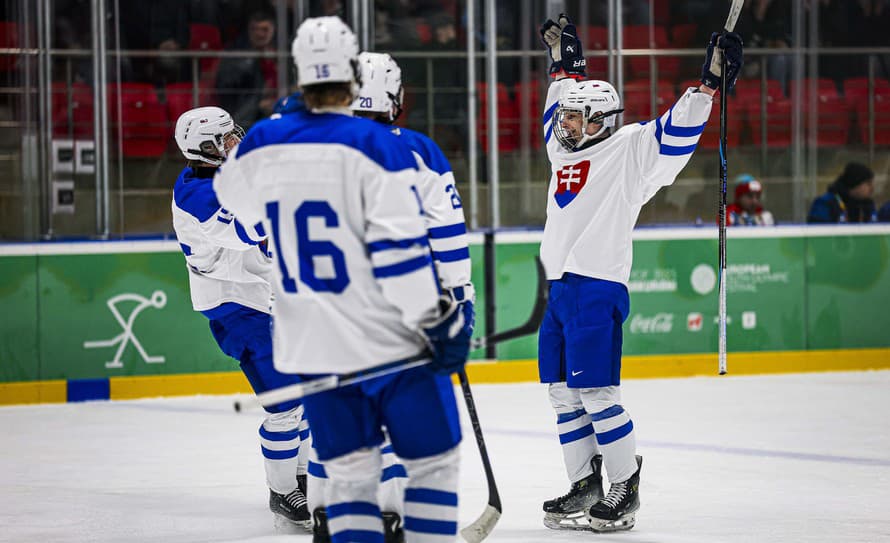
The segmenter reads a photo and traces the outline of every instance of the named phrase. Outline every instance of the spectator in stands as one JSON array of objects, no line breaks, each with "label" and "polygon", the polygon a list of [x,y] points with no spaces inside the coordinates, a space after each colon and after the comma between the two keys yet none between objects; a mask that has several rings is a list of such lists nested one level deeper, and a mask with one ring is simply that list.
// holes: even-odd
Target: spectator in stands
[{"label": "spectator in stands", "polygon": [[875,203],[872,198],[874,191],[874,174],[871,169],[861,163],[849,162],[843,172],[828,189],[828,191],[814,201],[810,210],[807,222],[812,223],[864,223],[876,221]]},{"label": "spectator in stands", "polygon": [[742,174],[736,178],[735,195],[734,202],[726,208],[726,220],[728,226],[771,226],[775,224],[772,213],[764,209],[761,202],[763,187],[760,181],[749,174]]},{"label": "spectator in stands", "polygon": [[[186,49],[189,41],[188,10],[182,9],[181,0],[154,0],[150,2],[121,2],[119,15],[121,48],[131,50],[154,50],[162,52],[172,52]],[[125,79],[151,83],[157,86],[162,86],[168,83],[182,81],[188,78],[188,63],[180,57],[130,57],[124,61],[128,60],[132,71],[128,75],[126,65],[122,68]]]},{"label": "spectator in stands", "polygon": [[[230,58],[222,59],[217,76],[216,85],[221,106],[231,113],[237,124],[246,127],[271,114],[277,98],[277,62],[275,58]],[[266,9],[259,9],[251,14],[247,20],[246,32],[241,35],[231,49],[246,50],[259,53],[275,51],[275,14]]]}]

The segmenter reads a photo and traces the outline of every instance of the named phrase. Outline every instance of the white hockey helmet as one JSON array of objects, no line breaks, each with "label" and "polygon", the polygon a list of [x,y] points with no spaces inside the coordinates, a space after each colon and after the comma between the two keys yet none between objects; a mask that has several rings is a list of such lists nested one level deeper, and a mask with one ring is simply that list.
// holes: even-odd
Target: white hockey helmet
[{"label": "white hockey helmet", "polygon": [[187,159],[201,161],[216,166],[220,166],[225,159],[229,150],[240,142],[244,134],[243,129],[234,122],[230,114],[221,108],[213,106],[195,108],[184,113],[177,120],[174,134],[177,145]]},{"label": "white hockey helmet", "polygon": [[298,83],[301,87],[318,84],[340,82],[353,83],[354,95],[360,84],[360,77],[357,60],[359,49],[355,33],[337,16],[326,16],[306,19],[299,27],[292,43],[292,53],[297,70]]},{"label": "white hockey helmet", "polygon": [[390,122],[394,122],[402,112],[403,90],[401,78],[401,70],[397,63],[389,54],[381,53],[361,52],[358,57],[361,74],[362,85],[358,95],[352,105],[353,112],[366,112],[385,113]]},{"label": "white hockey helmet", "polygon": [[[564,89],[559,101],[559,106],[555,112],[552,126],[557,139],[568,151],[573,151],[583,147],[586,143],[599,137],[608,129],[615,126],[615,115],[623,111],[617,92],[613,86],[607,82],[596,80],[578,81]],[[567,117],[581,115],[581,125],[579,131],[568,129],[564,123]],[[587,134],[588,123],[602,123],[601,129],[594,134]]]}]

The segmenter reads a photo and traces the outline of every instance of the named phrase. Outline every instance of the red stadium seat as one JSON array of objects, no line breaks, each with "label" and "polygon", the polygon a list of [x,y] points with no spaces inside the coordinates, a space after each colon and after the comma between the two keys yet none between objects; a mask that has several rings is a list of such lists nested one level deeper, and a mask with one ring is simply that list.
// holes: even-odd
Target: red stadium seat
[{"label": "red stadium seat", "polygon": [[[584,51],[588,52],[599,51],[597,52],[608,51],[608,31],[607,27],[599,26],[589,26],[585,28],[579,28],[579,33],[585,41],[584,46]],[[587,57],[587,72],[589,77],[596,79],[605,79],[608,75],[608,58],[604,56],[598,56],[596,57]]]},{"label": "red stadium seat", "polygon": [[54,82],[51,87],[53,130],[53,136],[59,138],[87,139],[92,137],[94,132],[94,104],[92,88],[83,83],[72,83],[70,89],[64,82]]},{"label": "red stadium seat", "polygon": [[218,105],[215,99],[213,90],[209,88],[199,85],[198,94],[198,101],[195,105],[193,94],[193,84],[188,82],[167,84],[165,88],[167,113],[170,122],[174,125],[181,114],[195,107],[214,105]]},{"label": "red stadium seat", "polygon": [[[820,78],[815,79],[817,96],[822,97],[835,97],[839,96],[838,90],[834,80],[827,78]],[[809,95],[811,83],[814,79],[806,78],[800,81],[802,92],[803,101],[807,101]],[[793,79],[789,84],[788,94],[789,98],[793,99],[795,95],[795,89],[799,83]]]},{"label": "red stadium seat", "polygon": [[115,137],[120,138],[123,155],[129,157],[157,157],[163,154],[167,147],[172,134],[172,126],[168,120],[167,108],[160,102],[153,86],[142,83],[122,83],[119,92],[117,84],[113,83],[108,85],[110,117]]},{"label": "red stadium seat", "polygon": [[[817,143],[819,147],[832,146],[842,146],[848,143],[850,135],[851,116],[846,100],[839,96],[824,95],[819,97],[818,108],[817,137]],[[805,111],[805,124],[810,119]]]},{"label": "red stadium seat", "polygon": [[[189,49],[201,51],[221,51],[223,48],[222,37],[219,28],[213,25],[197,23],[189,24],[190,34]],[[215,73],[220,61],[220,58],[202,58],[200,61],[200,69],[202,73]]]},{"label": "red stadium seat", "polygon": [[674,25],[670,31],[672,48],[687,48],[692,47],[694,38],[697,31],[697,25],[693,23]]},{"label": "red stadium seat", "polygon": [[[20,47],[19,36],[19,28],[17,23],[9,21],[0,21],[0,48],[16,48]],[[4,72],[13,70],[17,67],[19,56],[4,54],[0,56],[0,72]]]},{"label": "red stadium seat", "polygon": [[[534,149],[539,149],[543,143],[542,126],[543,104],[538,80],[531,80],[533,81],[519,82],[515,85],[515,105],[521,120],[522,109],[524,101],[523,99],[528,92],[528,114],[530,118],[529,127],[529,137],[528,146]],[[521,123],[517,128],[517,135],[522,146],[521,131]]]},{"label": "red stadium seat", "polygon": [[[867,99],[869,91],[869,79],[866,77],[847,78],[843,84],[843,89],[844,95],[848,102],[852,103],[863,99]],[[875,95],[890,95],[890,81],[883,78],[874,78],[874,91]]]},{"label": "red stadium seat", "polygon": [[[791,125],[792,105],[790,100],[783,98],[775,99],[771,97],[767,100],[766,113],[767,144],[772,148],[787,148],[791,143]],[[747,104],[748,119],[751,129],[753,143],[759,145],[763,143],[762,132],[763,125],[761,101],[754,101]]]},{"label": "red stadium seat", "polygon": [[[874,108],[874,114],[871,119],[874,123],[874,144],[879,145],[890,145],[890,94],[880,94],[875,97]],[[858,114],[860,135],[862,143],[870,143],[869,124],[869,105],[867,100],[861,100],[856,102],[856,109]]]},{"label": "red stadium seat", "polygon": [[[509,97],[506,87],[503,83],[498,83],[497,88],[498,112],[498,149],[502,152],[514,151],[518,145],[518,126],[519,122],[518,111],[515,104]],[[479,104],[478,123],[480,144],[484,152],[488,150],[488,127],[487,123],[488,107],[487,83],[481,82],[476,85],[479,98]]]},{"label": "red stadium seat", "polygon": [[[753,101],[759,101],[763,91],[761,79],[738,79],[734,91],[734,98],[742,102],[747,103]],[[780,81],[771,79],[766,80],[766,95],[775,99],[782,99],[784,95]]]},{"label": "red stadium seat", "polygon": [[[715,97],[712,108],[711,113],[699,142],[699,146],[706,149],[716,149],[719,147],[720,127],[720,97],[718,93]],[[741,136],[744,125],[744,118],[741,111],[737,110],[737,114],[727,115],[727,145],[730,147],[735,147],[739,145],[741,141]],[[731,102],[727,105],[730,106]]]},{"label": "red stadium seat", "polygon": [[[662,26],[636,25],[628,25],[623,28],[623,39],[625,48],[634,49],[666,49],[671,47],[666,28]],[[656,57],[656,64],[659,78],[674,79],[679,75],[680,57]],[[650,58],[645,56],[629,57],[629,64],[634,77],[641,78],[649,77],[651,73],[651,67]]]}]

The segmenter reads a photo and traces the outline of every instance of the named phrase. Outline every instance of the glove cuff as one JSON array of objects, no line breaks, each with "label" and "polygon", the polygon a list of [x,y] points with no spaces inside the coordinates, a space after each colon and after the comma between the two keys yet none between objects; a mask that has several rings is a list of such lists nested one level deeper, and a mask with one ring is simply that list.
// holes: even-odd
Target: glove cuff
[{"label": "glove cuff", "polygon": [[579,81],[586,79],[586,73],[582,72],[580,73],[576,71],[569,72],[564,69],[561,62],[554,62],[551,66],[549,72],[550,77],[555,80],[558,80],[566,78],[570,78]]}]

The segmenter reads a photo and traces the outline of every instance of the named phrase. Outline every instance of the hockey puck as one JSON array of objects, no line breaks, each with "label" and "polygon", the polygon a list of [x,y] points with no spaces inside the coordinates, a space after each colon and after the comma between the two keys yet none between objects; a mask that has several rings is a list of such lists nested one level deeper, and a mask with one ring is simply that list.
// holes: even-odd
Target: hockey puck
[{"label": "hockey puck", "polygon": [[235,401],[233,405],[235,412],[240,412],[241,410],[241,405],[239,401]]}]

